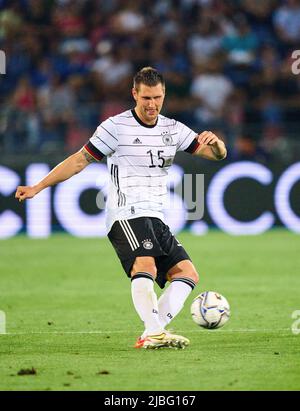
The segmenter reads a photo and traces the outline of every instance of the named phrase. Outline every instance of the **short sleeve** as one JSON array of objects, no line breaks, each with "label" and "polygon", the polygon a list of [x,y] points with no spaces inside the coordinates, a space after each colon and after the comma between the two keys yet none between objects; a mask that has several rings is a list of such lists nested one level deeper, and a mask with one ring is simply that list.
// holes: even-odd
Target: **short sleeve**
[{"label": "short sleeve", "polygon": [[177,122],[178,131],[179,137],[177,145],[177,151],[186,151],[191,152],[195,151],[197,147],[192,151],[188,150],[191,145],[191,144],[195,144],[194,142],[197,136],[197,133],[196,133],[188,127],[183,124],[184,123]]},{"label": "short sleeve", "polygon": [[118,144],[118,140],[117,135],[116,128],[113,122],[109,119],[107,119],[98,126],[95,132],[88,142],[84,147],[96,160],[100,161],[102,158],[111,154],[115,151]]}]

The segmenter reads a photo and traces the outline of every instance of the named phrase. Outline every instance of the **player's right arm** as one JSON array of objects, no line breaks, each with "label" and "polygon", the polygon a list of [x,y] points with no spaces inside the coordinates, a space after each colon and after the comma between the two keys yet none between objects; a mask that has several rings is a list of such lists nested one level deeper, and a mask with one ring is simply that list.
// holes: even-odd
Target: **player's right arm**
[{"label": "player's right arm", "polygon": [[36,184],[32,186],[19,186],[16,191],[15,198],[21,201],[32,198],[41,191],[47,187],[55,185],[68,179],[74,175],[80,172],[89,164],[93,162],[97,161],[84,147],[80,150],[67,158],[59,164],[53,169],[41,180]]}]

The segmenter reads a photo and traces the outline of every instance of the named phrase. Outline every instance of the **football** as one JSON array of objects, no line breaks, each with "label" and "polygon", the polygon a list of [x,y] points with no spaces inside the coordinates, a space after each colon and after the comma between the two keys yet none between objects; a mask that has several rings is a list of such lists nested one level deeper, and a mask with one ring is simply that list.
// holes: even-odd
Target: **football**
[{"label": "football", "polygon": [[193,321],[198,325],[204,328],[210,329],[214,329],[222,327],[229,319],[230,315],[230,307],[228,302],[226,298],[220,294],[216,292],[212,291],[207,291],[198,295],[193,301],[191,305],[191,313]]}]

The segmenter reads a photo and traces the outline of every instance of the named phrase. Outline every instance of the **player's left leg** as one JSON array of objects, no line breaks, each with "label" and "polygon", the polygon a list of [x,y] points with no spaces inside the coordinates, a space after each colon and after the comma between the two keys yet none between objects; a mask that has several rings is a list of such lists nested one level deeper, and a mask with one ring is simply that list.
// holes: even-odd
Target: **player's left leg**
[{"label": "player's left leg", "polygon": [[182,260],[173,266],[167,273],[167,277],[170,284],[164,293],[160,297],[158,301],[158,305],[160,321],[163,327],[166,327],[171,321],[182,309],[186,300],[198,282],[199,279],[198,274],[193,264],[190,260]]},{"label": "player's left leg", "polygon": [[184,348],[189,345],[189,340],[182,336],[173,334],[164,330],[160,322],[157,297],[155,292],[153,283],[156,276],[157,271],[154,258],[148,256],[140,257],[142,256],[136,258],[131,271],[131,285],[132,297],[135,308],[145,326],[145,331],[135,344],[135,348],[149,348],[154,349],[162,347],[177,348]]}]

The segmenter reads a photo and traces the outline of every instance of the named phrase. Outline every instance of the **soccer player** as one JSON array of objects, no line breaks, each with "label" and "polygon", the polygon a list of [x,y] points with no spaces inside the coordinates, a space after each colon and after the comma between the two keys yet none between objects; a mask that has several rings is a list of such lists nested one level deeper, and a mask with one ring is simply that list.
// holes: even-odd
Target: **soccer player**
[{"label": "soccer player", "polygon": [[[94,134],[83,148],[63,161],[38,183],[32,186],[18,186],[15,197],[21,201],[32,198],[42,190],[61,182],[80,172],[90,163],[101,161],[106,155],[108,169],[110,173],[109,193],[106,208],[106,217],[108,236],[122,264],[124,270],[131,279],[131,292],[134,306],[146,329],[135,344],[135,348],[158,348],[162,347],[185,348],[189,343],[188,338],[168,332],[165,328],[181,310],[187,298],[198,282],[198,274],[189,256],[182,245],[177,241],[163,221],[163,207],[167,194],[167,174],[177,151],[183,151],[212,160],[223,160],[227,153],[224,143],[213,132],[205,131],[199,135],[183,124],[160,114],[165,96],[165,83],[162,75],[153,68],[145,67],[134,76],[132,94],[136,104],[135,108],[109,118],[100,124]],[[155,280],[162,289],[167,282],[171,282],[158,300],[154,287]]]}]

